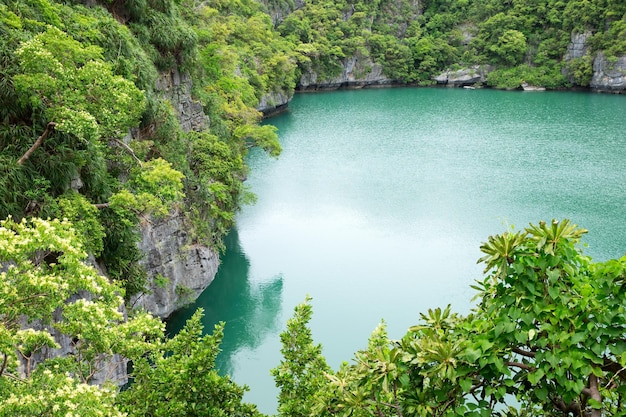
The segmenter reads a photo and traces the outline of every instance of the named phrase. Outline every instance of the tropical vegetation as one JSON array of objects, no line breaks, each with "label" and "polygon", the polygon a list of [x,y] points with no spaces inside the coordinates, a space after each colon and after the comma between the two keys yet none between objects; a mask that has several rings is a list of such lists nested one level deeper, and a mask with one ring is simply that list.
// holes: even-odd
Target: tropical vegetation
[{"label": "tropical vegetation", "polygon": [[[244,184],[247,172],[245,157],[250,147],[259,147],[276,157],[280,152],[276,129],[262,120],[262,109],[286,102],[305,79],[321,83],[335,78],[353,61],[353,77],[363,77],[377,64],[392,83],[428,86],[442,70],[489,65],[488,85],[505,88],[518,87],[522,81],[553,88],[589,85],[594,55],[601,53],[611,62],[626,54],[626,2],[615,0],[392,0],[263,0],[2,0],[0,4],[0,225],[0,415],[66,416],[139,415],[259,415],[256,407],[243,401],[244,388],[214,370],[223,328],[219,325],[211,335],[204,335],[198,311],[180,334],[167,339],[161,321],[128,305],[132,297],[145,291],[148,278],[138,245],[142,225],[175,215],[184,217],[192,243],[220,248],[240,206],[254,198]],[[273,372],[280,390],[279,415],[593,415],[624,415],[624,259],[593,264],[576,246],[584,231],[563,220],[491,237],[483,247],[486,277],[476,285],[478,304],[471,314],[462,317],[446,308],[430,311],[399,341],[389,341],[383,324],[372,334],[368,347],[335,372],[329,368],[306,326],[313,312],[309,303],[299,306],[282,337],[284,360]],[[186,110],[179,108],[171,91],[180,87],[171,80],[183,80],[190,100],[201,109],[201,118],[189,126],[181,122]],[[587,47],[583,56],[564,60],[573,34],[585,34]],[[131,384],[120,391],[128,363],[132,363]]]}]

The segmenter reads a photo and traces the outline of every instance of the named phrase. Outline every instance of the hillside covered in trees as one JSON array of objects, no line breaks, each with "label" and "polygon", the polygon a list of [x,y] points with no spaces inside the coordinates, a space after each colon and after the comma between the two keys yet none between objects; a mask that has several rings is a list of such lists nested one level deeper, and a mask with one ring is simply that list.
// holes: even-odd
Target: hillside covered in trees
[{"label": "hillside covered in trees", "polygon": [[[550,88],[586,87],[591,83],[597,59],[619,72],[626,52],[626,3],[618,0],[443,0],[439,1],[161,0],[1,0],[0,5],[0,329],[0,415],[68,416],[131,415],[143,416],[257,415],[256,407],[242,402],[243,389],[212,369],[222,330],[219,326],[211,336],[203,336],[198,314],[177,337],[165,339],[162,321],[131,307],[137,296],[168,286],[171,278],[146,270],[141,231],[177,216],[184,227],[184,250],[219,249],[240,205],[255,199],[245,185],[245,155],[250,147],[260,147],[275,157],[281,152],[275,127],[260,123],[263,115],[284,107],[296,90],[336,84],[346,70],[355,82],[431,86],[440,73],[465,68],[487,68],[485,84],[500,88],[517,88],[523,82]],[[280,415],[491,415],[507,396],[515,395],[525,411],[508,410],[509,415],[619,415],[623,406],[625,358],[623,296],[624,261],[595,265],[573,248],[581,232],[566,226],[536,226],[524,234],[505,234],[484,247],[489,275],[478,291],[484,301],[475,318],[460,318],[447,311],[432,312],[400,342],[388,341],[382,329],[376,332],[358,367],[331,372],[306,338],[307,307],[296,312],[293,344],[285,335],[285,363],[275,371],[282,390]],[[133,362],[132,386],[119,394],[128,361]],[[576,56],[568,55],[568,45],[579,35],[585,40]],[[506,297],[521,273],[529,283]],[[180,285],[171,290],[183,300],[190,290]],[[512,322],[496,314],[506,307]]]}]

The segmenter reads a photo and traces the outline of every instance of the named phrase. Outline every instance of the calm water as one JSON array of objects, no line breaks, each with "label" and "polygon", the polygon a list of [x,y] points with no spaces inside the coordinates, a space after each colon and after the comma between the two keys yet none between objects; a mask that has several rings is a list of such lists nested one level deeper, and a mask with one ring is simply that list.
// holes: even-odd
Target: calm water
[{"label": "calm water", "polygon": [[275,413],[277,391],[268,371],[280,362],[279,335],[295,307],[308,294],[313,297],[314,317],[311,324],[315,339],[324,346],[324,354],[334,368],[366,345],[369,334],[383,318],[392,338],[399,338],[427,309],[451,303],[455,311],[468,312],[474,292],[468,285],[481,276],[479,245],[490,235],[544,219],[567,218],[588,229],[585,252],[600,261],[624,255],[626,248],[626,97],[580,93],[533,93],[453,89],[380,89],[296,95],[287,113],[269,121],[278,127],[284,153],[276,160],[254,151],[250,156],[251,173],[247,183],[258,196],[258,204],[244,208],[230,237],[218,276],[194,306],[176,313],[171,322],[172,332],[200,305],[206,310],[205,324],[210,330],[217,321],[227,321],[226,334],[217,366],[239,383],[251,386],[246,399],[259,405],[261,412]]}]

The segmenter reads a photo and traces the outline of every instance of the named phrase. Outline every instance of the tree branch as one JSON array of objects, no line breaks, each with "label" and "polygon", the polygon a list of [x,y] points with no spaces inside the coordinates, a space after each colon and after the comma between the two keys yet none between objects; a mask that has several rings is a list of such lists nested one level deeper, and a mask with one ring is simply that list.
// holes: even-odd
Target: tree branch
[{"label": "tree branch", "polygon": [[5,352],[3,362],[1,367],[0,368],[0,376],[2,376],[3,375],[5,370],[7,366],[8,360],[8,356]]},{"label": "tree branch", "polygon": [[518,368],[530,371],[532,371],[535,369],[534,367],[527,364],[522,363],[518,362],[505,362],[506,365],[510,367],[518,367]]},{"label": "tree branch", "polygon": [[136,156],[134,152],[128,145],[121,141],[117,139],[114,139],[114,142],[118,145],[123,148],[138,162],[139,166],[142,166],[142,161]]},{"label": "tree branch", "polygon": [[537,355],[533,352],[529,352],[516,347],[513,347],[512,350],[513,352],[526,357],[533,358]]},{"label": "tree branch", "polygon": [[25,161],[29,159],[32,154],[40,147],[43,142],[49,135],[49,134],[53,132],[56,125],[56,122],[49,122],[44,131],[37,139],[35,142],[17,162],[18,165],[22,165]]},{"label": "tree branch", "polygon": [[94,204],[94,207],[98,209],[108,208],[110,205],[110,203],[106,202],[108,203],[102,203]]}]

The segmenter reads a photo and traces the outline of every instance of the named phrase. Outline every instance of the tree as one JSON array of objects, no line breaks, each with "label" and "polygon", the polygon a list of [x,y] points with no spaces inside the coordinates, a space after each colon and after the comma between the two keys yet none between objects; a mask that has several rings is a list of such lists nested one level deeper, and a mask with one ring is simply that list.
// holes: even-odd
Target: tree
[{"label": "tree", "polygon": [[[420,323],[410,328],[400,341],[388,340],[383,327],[376,329],[366,350],[355,354],[354,364],[344,364],[336,374],[325,370],[326,383],[314,378],[318,400],[311,405],[309,391],[297,384],[279,383],[282,380],[291,381],[295,372],[284,372],[287,376],[276,383],[281,388],[280,399],[288,399],[288,404],[304,404],[310,407],[310,415],[341,415],[341,416],[474,416],[509,415],[599,417],[603,415],[624,416],[624,394],[626,393],[626,310],[623,301],[626,295],[626,258],[594,264],[577,246],[585,231],[567,220],[530,225],[523,232],[511,232],[489,237],[488,241],[480,247],[485,256],[479,260],[486,264],[485,278],[477,284],[479,302],[471,314],[464,317],[451,312],[449,308],[429,310],[428,314],[422,314]],[[286,346],[311,346],[310,332],[299,322],[299,326],[289,326],[289,339],[283,340],[285,359],[279,369],[310,369],[301,365],[323,360],[308,350]],[[514,397],[519,405],[519,411],[506,405]],[[282,415],[309,415],[302,411]]]},{"label": "tree", "polygon": [[282,347],[281,352],[284,358],[279,365],[271,371],[277,386],[280,390],[278,411],[280,416],[301,417],[310,415],[321,389],[327,385],[326,373],[330,372],[330,368],[321,354],[321,345],[314,344],[308,324],[312,316],[312,309],[309,296],[305,302],[295,307],[294,315],[287,323],[287,329],[280,335]]},{"label": "tree", "polygon": [[595,264],[575,246],[586,231],[565,220],[529,226],[524,232],[510,232],[492,237],[480,249],[487,255],[480,260],[485,262],[489,274],[479,285],[481,301],[478,308],[481,323],[477,329],[479,339],[491,341],[502,356],[511,373],[508,383],[514,388],[518,399],[525,406],[538,405],[548,414],[601,416],[604,410],[609,416],[624,412],[622,396],[626,389],[626,343],[624,339],[626,328],[624,304],[626,269],[626,258]]},{"label": "tree", "polygon": [[173,417],[213,416],[217,417],[226,416],[258,417],[263,416],[257,411],[256,406],[242,402],[243,393],[247,388],[238,386],[227,376],[220,376],[215,368],[215,361],[223,335],[223,324],[217,325],[212,335],[203,335],[203,327],[201,323],[202,312],[200,308],[187,322],[184,328],[172,338],[164,342],[154,354],[137,359],[134,363],[133,377],[134,381],[130,388],[119,395],[118,400],[121,409],[131,417],[136,416]]},{"label": "tree", "polygon": [[92,142],[99,139],[112,140],[126,135],[129,128],[138,125],[139,119],[145,107],[144,93],[137,89],[133,83],[121,77],[112,75],[111,66],[103,61],[101,49],[93,45],[84,46],[57,28],[50,26],[42,33],[23,43],[16,52],[22,72],[14,76],[15,87],[20,100],[27,101],[36,109],[42,110],[49,123],[41,138],[53,128],[75,135],[78,139]]},{"label": "tree", "polygon": [[[163,323],[146,314],[139,313],[126,320],[119,308],[123,305],[121,289],[84,262],[86,256],[79,238],[68,221],[32,219],[15,222],[10,218],[0,222],[0,381],[0,415],[46,415],[55,416],[78,415],[85,416],[108,415],[120,415],[113,403],[116,390],[109,381],[102,387],[89,385],[99,373],[116,361],[126,358],[132,359],[142,355],[153,348],[149,340],[163,335]],[[61,339],[69,344],[69,354],[55,357],[52,353],[59,348]]]}]

